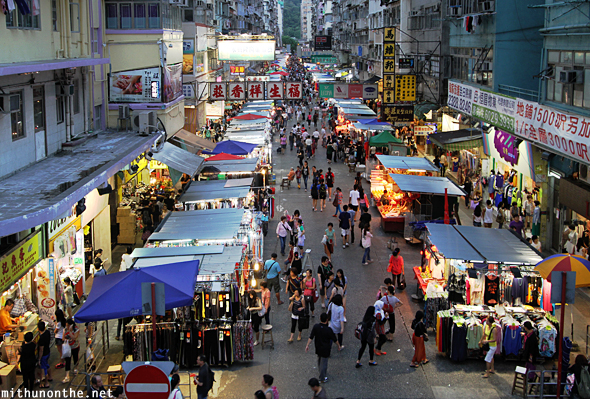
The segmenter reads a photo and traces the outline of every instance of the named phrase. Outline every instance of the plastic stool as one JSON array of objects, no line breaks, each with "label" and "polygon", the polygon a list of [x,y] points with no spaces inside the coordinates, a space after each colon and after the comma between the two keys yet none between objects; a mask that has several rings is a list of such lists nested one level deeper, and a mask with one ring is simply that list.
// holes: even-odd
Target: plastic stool
[{"label": "plastic stool", "polygon": [[115,385],[115,381],[119,385],[123,384],[122,383],[122,378],[123,370],[121,365],[113,365],[108,367],[107,372],[108,376],[107,381],[107,385],[112,386],[110,385]]},{"label": "plastic stool", "polygon": [[[269,324],[261,325],[262,333],[261,347],[264,348],[265,343],[270,343],[271,348],[274,349],[274,341],[272,331],[273,326]],[[269,334],[271,338],[267,339],[266,335]]]}]

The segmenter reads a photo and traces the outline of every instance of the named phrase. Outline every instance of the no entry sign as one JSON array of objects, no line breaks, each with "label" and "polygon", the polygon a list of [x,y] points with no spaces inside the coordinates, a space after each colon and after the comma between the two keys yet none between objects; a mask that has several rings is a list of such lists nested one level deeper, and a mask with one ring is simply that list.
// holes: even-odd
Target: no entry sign
[{"label": "no entry sign", "polygon": [[151,365],[142,365],[137,367],[136,367],[128,373],[125,379],[124,386],[125,394],[128,399],[143,399],[147,398],[154,399],[167,399],[170,393],[170,384],[167,376],[163,371],[156,367]]}]

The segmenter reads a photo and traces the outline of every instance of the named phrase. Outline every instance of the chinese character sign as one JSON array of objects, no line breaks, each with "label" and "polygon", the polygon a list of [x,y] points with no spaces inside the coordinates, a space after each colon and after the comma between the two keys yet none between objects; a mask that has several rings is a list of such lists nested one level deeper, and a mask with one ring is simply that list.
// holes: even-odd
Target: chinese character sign
[{"label": "chinese character sign", "polygon": [[298,82],[294,83],[295,82],[287,82],[286,85],[285,98],[288,99],[301,99],[302,97],[302,83]]},{"label": "chinese character sign", "polygon": [[254,82],[256,81],[252,82],[248,82],[248,98],[252,100],[260,100],[264,99],[264,83],[260,82]]},{"label": "chinese character sign", "polygon": [[210,83],[210,88],[209,95],[210,99],[215,101],[218,100],[225,100],[226,98],[226,84],[222,82],[218,83]]},{"label": "chinese character sign", "polygon": [[382,105],[381,110],[381,121],[393,123],[398,122],[412,122],[414,119],[414,109],[413,105]]},{"label": "chinese character sign", "polygon": [[267,99],[271,100],[278,99],[283,99],[283,83],[271,82],[270,81],[267,85]]},{"label": "chinese character sign", "polygon": [[246,96],[245,91],[245,84],[242,82],[230,82],[232,83],[227,83],[227,99],[230,100],[244,100]]},{"label": "chinese character sign", "polygon": [[395,44],[393,43],[385,43],[383,47],[383,52],[384,57],[394,57],[395,55]]},{"label": "chinese character sign", "polygon": [[391,59],[384,59],[383,64],[384,72],[387,73],[394,73],[395,71],[395,60]]},{"label": "chinese character sign", "polygon": [[394,74],[384,75],[384,80],[383,87],[386,89],[394,89]]},{"label": "chinese character sign", "polygon": [[416,75],[395,75],[395,101],[416,101]]},{"label": "chinese character sign", "polygon": [[394,42],[395,40],[395,28],[385,28],[384,30],[384,34],[383,41],[386,42]]},{"label": "chinese character sign", "polygon": [[391,104],[395,102],[395,99],[394,90],[390,90],[386,89],[383,92],[383,102],[386,104]]}]

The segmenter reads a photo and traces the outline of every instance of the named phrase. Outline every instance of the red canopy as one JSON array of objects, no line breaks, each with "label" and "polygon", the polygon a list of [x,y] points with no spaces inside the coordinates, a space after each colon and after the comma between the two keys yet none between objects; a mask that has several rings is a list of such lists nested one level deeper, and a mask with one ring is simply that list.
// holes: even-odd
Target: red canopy
[{"label": "red canopy", "polygon": [[278,71],[276,72],[272,72],[271,75],[275,75],[279,74],[278,75],[286,76],[290,75],[286,72],[282,71]]},{"label": "red canopy", "polygon": [[270,119],[269,117],[264,116],[251,113],[246,113],[248,114],[244,114],[228,119],[230,120],[234,119],[243,120],[252,120],[265,118]]},{"label": "red canopy", "polygon": [[221,153],[218,154],[205,159],[205,161],[220,161],[235,160],[239,160],[244,158],[239,156],[238,156],[221,152]]}]

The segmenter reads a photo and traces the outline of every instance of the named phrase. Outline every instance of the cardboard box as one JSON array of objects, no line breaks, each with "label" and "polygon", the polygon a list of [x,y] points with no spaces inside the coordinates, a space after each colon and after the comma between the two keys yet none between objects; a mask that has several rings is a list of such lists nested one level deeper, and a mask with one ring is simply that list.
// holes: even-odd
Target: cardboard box
[{"label": "cardboard box", "polygon": [[119,235],[117,238],[117,242],[120,244],[135,244],[136,240],[136,236],[134,235]]},{"label": "cardboard box", "polygon": [[118,207],[117,210],[117,216],[130,216],[131,214],[131,207]]},{"label": "cardboard box", "polygon": [[1,378],[0,390],[5,392],[10,390],[15,387],[16,383],[16,365],[8,365],[0,369],[0,380]]},{"label": "cardboard box", "polygon": [[117,223],[135,223],[136,219],[135,215],[123,216],[121,216],[117,215],[116,219]]},{"label": "cardboard box", "polygon": [[130,234],[135,232],[135,226],[136,228],[135,222],[131,223],[119,223],[119,231],[122,232],[124,231]]}]

